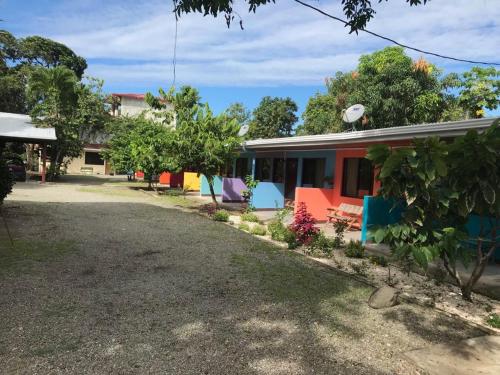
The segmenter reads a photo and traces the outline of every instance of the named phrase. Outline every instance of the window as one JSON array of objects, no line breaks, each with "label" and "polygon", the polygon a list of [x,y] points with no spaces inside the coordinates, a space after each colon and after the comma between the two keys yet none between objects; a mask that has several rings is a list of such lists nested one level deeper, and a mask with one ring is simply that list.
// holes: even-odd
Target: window
[{"label": "window", "polygon": [[273,177],[272,181],[275,183],[283,183],[284,181],[284,175],[285,159],[281,158],[277,158],[273,159]]},{"label": "window", "polygon": [[371,195],[373,191],[373,178],[374,178],[372,165],[370,161],[364,158],[345,158],[343,164],[342,195],[347,197],[362,198],[366,195]]},{"label": "window", "polygon": [[88,165],[104,165],[104,161],[101,156],[98,152],[85,152],[85,164]]},{"label": "window", "polygon": [[303,187],[307,187],[322,188],[324,184],[325,170],[325,158],[307,158],[303,160],[302,185]]},{"label": "window", "polygon": [[272,158],[258,158],[256,159],[255,170],[255,179],[259,181],[271,181]]},{"label": "window", "polygon": [[249,173],[248,172],[248,158],[239,158],[236,160],[235,177],[244,179]]}]

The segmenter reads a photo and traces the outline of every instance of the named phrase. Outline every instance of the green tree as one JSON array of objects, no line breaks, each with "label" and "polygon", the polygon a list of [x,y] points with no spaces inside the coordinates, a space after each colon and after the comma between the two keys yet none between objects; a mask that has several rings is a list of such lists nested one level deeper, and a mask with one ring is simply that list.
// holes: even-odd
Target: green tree
[{"label": "green tree", "polygon": [[290,97],[282,98],[266,96],[261,101],[258,107],[253,112],[253,117],[249,125],[248,139],[283,137],[292,136],[293,127],[298,119],[295,113],[298,109],[296,104]]},{"label": "green tree", "polygon": [[88,84],[79,83],[74,73],[66,67],[58,66],[54,68],[37,68],[32,71],[28,83],[28,94],[32,108],[31,115],[35,123],[42,127],[54,127],[56,132],[57,141],[51,144],[49,148],[50,159],[49,178],[53,178],[59,175],[63,165],[73,158],[80,155],[83,147],[83,140],[95,130],[102,130],[108,118],[104,105],[104,96],[102,92],[102,82],[91,79]]},{"label": "green tree", "polygon": [[217,208],[218,204],[215,195],[213,184],[215,176],[221,173],[222,170],[237,157],[237,149],[240,144],[241,140],[238,135],[239,125],[235,119],[230,119],[224,114],[214,116],[207,103],[203,106],[196,106],[191,109],[191,116],[187,116],[177,123],[172,144],[170,151],[173,160],[178,169],[192,169],[205,176],[208,182],[213,203]]},{"label": "green tree", "polygon": [[[466,135],[457,137],[451,145],[436,138],[415,140],[412,148],[394,149],[384,145],[372,146],[369,150],[368,157],[380,171],[378,178],[381,182],[379,193],[382,197],[405,203],[405,209],[400,222],[374,230],[375,241],[389,244],[398,258],[415,262],[425,270],[431,261],[440,260],[445,268],[461,289],[463,298],[471,301],[471,290],[481,276],[487,263],[500,243],[498,233],[500,229],[500,129],[498,120],[490,128],[481,134],[470,130]],[[467,266],[471,257],[475,258],[470,277],[467,279],[458,273],[456,265],[460,262]],[[465,225],[471,214],[478,215],[479,228],[477,232]],[[475,245],[475,256],[469,247],[470,242]]]},{"label": "green tree", "polygon": [[159,90],[159,96],[157,97],[148,92],[146,95],[145,101],[157,112],[154,112],[155,117],[165,125],[175,125],[176,122],[181,122],[191,117],[192,115],[192,109],[201,104],[201,98],[197,89],[187,85],[182,86],[177,92],[173,86],[166,93],[161,87]]},{"label": "green tree", "polygon": [[225,113],[229,119],[235,119],[238,123],[240,126],[247,125],[250,120],[251,116],[251,114],[242,103],[236,102],[234,103],[233,103],[226,109]]},{"label": "green tree", "polygon": [[163,125],[147,119],[143,116],[133,118],[129,117],[118,118],[107,124],[108,131],[112,136],[102,153],[103,157],[108,160],[116,171],[140,170],[144,172],[145,178],[148,182],[148,187],[152,188],[153,178],[165,171],[172,170],[173,165],[169,153],[171,147],[172,137],[172,129]]},{"label": "green tree", "polygon": [[[228,28],[234,19],[235,13],[238,17],[240,25],[243,28],[241,17],[233,9],[233,0],[178,0],[174,1],[175,11],[178,16],[184,13],[197,12],[206,15],[211,15],[215,17],[220,14],[223,14]],[[357,33],[359,29],[364,29],[367,24],[374,16],[376,12],[372,5],[372,0],[342,0],[341,3],[343,12],[346,18],[350,33],[355,32]],[[275,2],[275,0],[244,0],[248,5],[249,12],[256,12],[257,8],[260,6]],[[412,6],[428,3],[427,0],[404,0]]]},{"label": "green tree", "polygon": [[87,65],[86,61],[81,57],[76,55],[73,51],[63,44],[38,36],[31,36],[24,38],[16,38],[10,33],[4,30],[0,30],[0,111],[19,113],[26,113],[30,110],[29,101],[25,94],[28,78],[37,67],[41,67],[50,68],[60,66],[66,67],[74,72],[78,79],[82,77]]},{"label": "green tree", "polygon": [[458,96],[450,95],[450,101],[458,107],[464,112],[466,117],[477,118],[484,117],[485,109],[493,110],[497,109],[500,104],[500,71],[492,67],[485,68],[477,67],[473,67],[472,69],[461,74],[452,73],[443,79],[446,88],[451,88],[458,91]]}]

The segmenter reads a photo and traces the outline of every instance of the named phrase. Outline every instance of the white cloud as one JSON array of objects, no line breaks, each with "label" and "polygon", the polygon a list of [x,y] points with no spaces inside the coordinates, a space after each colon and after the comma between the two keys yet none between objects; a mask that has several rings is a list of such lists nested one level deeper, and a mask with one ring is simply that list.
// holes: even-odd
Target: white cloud
[{"label": "white cloud", "polygon": [[[351,36],[343,26],[291,1],[279,1],[276,5],[261,7],[256,14],[247,14],[244,9],[239,13],[243,16],[245,30],[241,31],[236,22],[230,29],[226,28],[223,18],[203,17],[199,14],[182,16],[178,24],[177,75],[179,81],[196,85],[230,86],[321,85],[324,78],[339,70],[353,69],[360,54],[371,52],[389,44],[362,33]],[[144,2],[108,1],[103,4],[95,0],[80,0],[53,12],[45,21],[49,36],[63,42],[90,60],[89,73],[103,78],[109,82],[149,82],[168,81],[170,77],[175,25],[170,0]],[[369,26],[371,30],[388,36],[407,44],[457,57],[496,61],[500,48],[500,8],[497,0],[452,0],[430,1],[427,6],[409,7],[404,1],[392,0],[380,4],[374,2],[378,13]],[[341,15],[341,6],[338,1],[313,3],[335,15]],[[428,58],[441,66],[460,70],[463,65],[432,58]]]}]

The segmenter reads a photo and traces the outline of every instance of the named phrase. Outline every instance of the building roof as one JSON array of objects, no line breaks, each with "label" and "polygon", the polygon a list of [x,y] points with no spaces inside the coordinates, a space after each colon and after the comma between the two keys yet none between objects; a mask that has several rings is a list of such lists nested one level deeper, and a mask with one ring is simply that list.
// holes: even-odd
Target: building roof
[{"label": "building roof", "polygon": [[410,140],[416,138],[422,138],[432,136],[438,136],[444,138],[449,138],[461,135],[472,129],[482,131],[489,127],[498,118],[483,118],[481,119],[476,119],[448,122],[413,125],[379,129],[375,129],[360,131],[354,131],[317,135],[252,140],[244,142],[243,148],[247,150],[280,149],[301,149],[305,147],[338,146],[350,144],[405,140]]},{"label": "building roof", "polygon": [[0,112],[0,139],[8,141],[18,141],[32,143],[40,143],[49,142],[57,140],[54,128],[37,128],[32,122],[30,116],[26,115]]},{"label": "building roof", "polygon": [[126,93],[113,93],[110,95],[117,97],[122,97],[139,100],[144,100],[145,98],[145,94]]}]

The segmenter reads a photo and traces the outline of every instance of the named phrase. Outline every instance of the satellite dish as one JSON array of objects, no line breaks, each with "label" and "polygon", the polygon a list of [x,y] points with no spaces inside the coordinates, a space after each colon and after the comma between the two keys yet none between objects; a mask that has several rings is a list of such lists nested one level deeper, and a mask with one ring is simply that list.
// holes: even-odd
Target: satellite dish
[{"label": "satellite dish", "polygon": [[361,104],[356,104],[351,106],[345,110],[342,116],[343,121],[347,123],[352,123],[356,121],[362,117],[364,113],[365,109],[365,107]]},{"label": "satellite dish", "polygon": [[244,137],[245,133],[246,135],[249,129],[249,126],[247,125],[242,125],[238,133],[238,136],[242,137],[243,135]]}]

